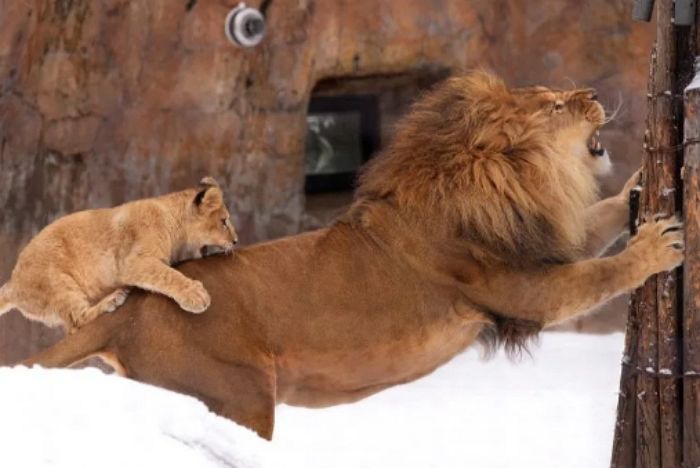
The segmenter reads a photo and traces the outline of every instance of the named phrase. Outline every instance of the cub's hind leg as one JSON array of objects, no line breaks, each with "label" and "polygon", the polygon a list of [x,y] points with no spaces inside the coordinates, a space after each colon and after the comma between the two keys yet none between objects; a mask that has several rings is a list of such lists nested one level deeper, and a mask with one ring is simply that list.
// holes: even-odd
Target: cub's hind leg
[{"label": "cub's hind leg", "polygon": [[102,314],[112,312],[117,308],[123,304],[128,296],[129,292],[129,288],[120,288],[107,295],[94,305],[89,307],[86,309],[77,311],[72,315],[74,324],[76,328],[80,328],[87,323],[93,320]]},{"label": "cub's hind leg", "polygon": [[93,305],[87,295],[73,277],[68,274],[54,270],[44,270],[33,269],[22,271],[20,275],[12,280],[12,303],[28,319],[41,322],[49,327],[62,326],[67,332],[71,332],[104,312],[113,310],[125,300],[129,290],[118,290],[97,303]]},{"label": "cub's hind leg", "polygon": [[[56,318],[60,320],[66,332],[71,333],[81,326],[85,322],[83,318],[87,311],[92,307],[87,297],[77,285],[70,287],[65,286],[61,289],[53,292],[53,296],[49,301],[45,309],[41,314],[27,313],[28,316],[38,319],[48,325],[53,325],[50,322],[56,323]],[[25,308],[23,311],[28,312]]]},{"label": "cub's hind leg", "polygon": [[[71,333],[105,312],[112,312],[126,300],[129,290],[125,288],[116,289],[93,305],[90,300],[75,281],[65,277],[56,279],[50,290],[50,298],[45,306],[42,315],[46,318],[59,318],[67,332]],[[39,320],[49,323],[38,316]]]}]

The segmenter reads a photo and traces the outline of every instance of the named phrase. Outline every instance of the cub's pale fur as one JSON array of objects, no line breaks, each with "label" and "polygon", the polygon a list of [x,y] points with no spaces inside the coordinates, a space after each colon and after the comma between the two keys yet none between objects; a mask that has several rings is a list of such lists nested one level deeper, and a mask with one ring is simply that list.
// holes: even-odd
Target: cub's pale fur
[{"label": "cub's pale fur", "polygon": [[111,312],[124,302],[132,285],[171,297],[185,310],[195,313],[203,312],[210,305],[210,297],[201,282],[190,279],[169,266],[176,262],[200,257],[209,253],[230,253],[238,239],[224,202],[221,189],[212,177],[204,177],[198,187],[155,198],[139,200],[113,208],[81,211],[59,219],[42,230],[22,251],[8,283],[0,289],[0,314],[16,307],[28,318],[42,322],[50,326],[61,325],[70,332],[106,312]]}]

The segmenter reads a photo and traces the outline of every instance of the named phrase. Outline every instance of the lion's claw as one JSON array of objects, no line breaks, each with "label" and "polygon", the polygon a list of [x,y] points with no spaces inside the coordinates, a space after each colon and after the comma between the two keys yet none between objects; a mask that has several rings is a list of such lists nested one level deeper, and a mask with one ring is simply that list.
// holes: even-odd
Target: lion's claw
[{"label": "lion's claw", "polygon": [[637,235],[630,240],[629,247],[630,251],[636,254],[641,265],[647,269],[649,275],[672,270],[683,262],[684,254],[683,223],[676,217],[642,224],[639,228]]}]

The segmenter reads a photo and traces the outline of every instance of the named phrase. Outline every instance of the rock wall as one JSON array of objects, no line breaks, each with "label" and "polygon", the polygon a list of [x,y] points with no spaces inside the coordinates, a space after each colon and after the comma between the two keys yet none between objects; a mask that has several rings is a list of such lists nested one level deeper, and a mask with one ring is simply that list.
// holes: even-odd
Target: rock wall
[{"label": "rock wall", "polygon": [[[213,174],[229,189],[227,200],[245,243],[298,232],[303,212],[303,151],[306,107],[316,82],[331,78],[421,73],[447,69],[455,72],[472,67],[490,67],[515,85],[538,83],[567,87],[577,84],[597,87],[605,105],[623,104],[617,118],[603,134],[624,178],[639,159],[648,55],[652,32],[651,26],[632,22],[628,0],[544,0],[536,2],[524,0],[272,0],[267,11],[268,35],[258,48],[243,50],[229,44],[223,34],[223,19],[238,0],[0,0],[0,283],[7,279],[20,247],[46,223],[73,210],[107,206],[188,186],[205,174]],[[56,339],[57,335],[12,313],[0,319],[0,363],[15,361]]]}]

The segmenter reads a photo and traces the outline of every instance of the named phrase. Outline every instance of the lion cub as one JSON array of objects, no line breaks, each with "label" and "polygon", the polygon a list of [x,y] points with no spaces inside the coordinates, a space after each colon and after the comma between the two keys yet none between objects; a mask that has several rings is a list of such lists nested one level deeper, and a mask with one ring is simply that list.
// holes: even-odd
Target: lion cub
[{"label": "lion cub", "polygon": [[105,312],[112,312],[125,301],[131,285],[172,297],[185,311],[202,313],[210,305],[210,297],[201,282],[189,278],[171,267],[173,263],[213,253],[230,253],[237,242],[237,235],[224,202],[221,189],[212,177],[204,177],[198,187],[155,198],[143,199],[112,208],[82,211],[61,218],[43,229],[21,252],[9,282],[0,289],[0,315],[15,306],[27,317],[50,326],[61,325],[70,333]]}]

